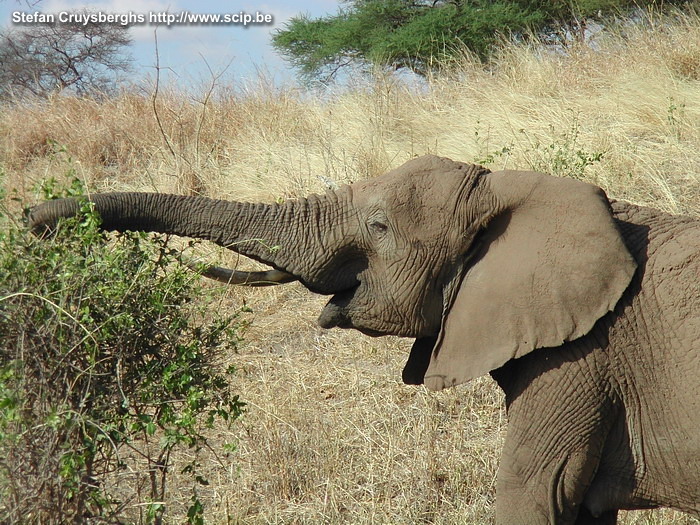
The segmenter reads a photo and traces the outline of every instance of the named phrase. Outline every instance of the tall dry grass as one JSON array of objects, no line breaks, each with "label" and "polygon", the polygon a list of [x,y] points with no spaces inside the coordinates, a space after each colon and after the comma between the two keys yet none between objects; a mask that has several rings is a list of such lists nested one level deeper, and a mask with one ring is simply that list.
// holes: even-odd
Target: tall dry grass
[{"label": "tall dry grass", "polygon": [[[220,198],[269,201],[296,196],[383,173],[416,155],[433,153],[488,165],[491,169],[528,168],[594,181],[616,197],[680,213],[700,213],[700,19],[690,16],[627,27],[561,54],[529,46],[506,46],[489,69],[467,59],[421,89],[385,77],[356,88],[318,96],[261,82],[253,85],[204,87],[197,93],[161,88],[155,103],[148,89],[98,101],[58,97],[42,104],[5,105],[0,116],[0,160],[6,185],[27,201],[37,200],[33,188],[45,177],[76,173],[92,191],[135,190],[197,193]],[[231,290],[222,308],[245,301],[254,311],[243,350],[229,359],[239,368],[237,387],[250,409],[232,437],[239,445],[236,462],[223,470],[212,461],[210,486],[199,489],[211,523],[492,523],[495,471],[506,422],[500,394],[488,377],[439,394],[400,384],[400,373],[410,342],[395,338],[371,339],[349,332],[317,329],[314,320],[324,302],[295,285],[266,290]],[[698,523],[669,511],[630,513],[621,520],[626,524]],[[205,247],[205,257],[220,257],[226,265],[238,263],[236,258]]]}]

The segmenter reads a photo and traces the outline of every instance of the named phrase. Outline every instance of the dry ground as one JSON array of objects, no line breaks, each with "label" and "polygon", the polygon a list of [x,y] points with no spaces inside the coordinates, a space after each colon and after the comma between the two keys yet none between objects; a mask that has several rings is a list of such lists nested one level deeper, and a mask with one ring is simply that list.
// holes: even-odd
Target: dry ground
[{"label": "dry ground", "polygon": [[[489,70],[466,58],[423,90],[411,89],[392,79],[378,78],[373,83],[320,96],[268,85],[224,86],[187,93],[162,88],[153,105],[152,89],[134,90],[100,102],[59,97],[40,105],[18,103],[2,107],[0,115],[0,167],[5,174],[4,184],[27,202],[37,201],[33,187],[44,178],[72,173],[86,181],[91,191],[137,190],[203,194],[219,198],[268,201],[292,197],[379,174],[417,155],[433,153],[501,168],[531,168],[593,181],[606,189],[610,195],[681,213],[700,213],[700,20],[691,17],[626,29],[563,55],[529,47],[506,47]],[[211,486],[199,489],[211,523],[488,523],[492,522],[495,472],[506,422],[500,394],[488,377],[438,394],[400,383],[400,373],[410,342],[395,338],[371,339],[351,332],[319,330],[314,321],[324,301],[295,284],[270,290],[230,290],[215,308],[237,308],[243,301],[252,308],[251,324],[239,353],[228,357],[239,369],[235,385],[249,409],[230,435],[222,431],[211,437],[215,443],[234,440],[239,447],[232,463],[221,465],[209,457]],[[627,513],[622,521],[627,524],[698,523],[670,511]],[[228,265],[240,263],[236,257],[202,246],[202,255]],[[174,522],[192,493],[172,488]]]}]

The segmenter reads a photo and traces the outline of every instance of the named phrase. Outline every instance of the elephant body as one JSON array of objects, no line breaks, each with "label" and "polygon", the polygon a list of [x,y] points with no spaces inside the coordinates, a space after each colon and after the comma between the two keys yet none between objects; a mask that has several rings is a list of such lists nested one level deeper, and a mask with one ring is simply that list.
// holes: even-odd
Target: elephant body
[{"label": "elephant body", "polygon": [[572,523],[615,524],[618,509],[639,509],[665,506],[700,515],[700,318],[700,262],[699,256],[700,222],[691,218],[679,218],[659,211],[616,201],[612,206],[613,215],[626,245],[638,263],[638,270],[614,310],[599,320],[591,332],[556,349],[540,349],[491,372],[507,396],[509,425],[499,472],[497,507],[498,523]]},{"label": "elephant body", "polygon": [[[403,381],[439,390],[490,372],[505,392],[509,424],[497,481],[496,521],[500,524],[615,524],[618,510],[665,506],[700,515],[700,221],[622,202],[610,202],[599,187],[531,172],[496,172],[430,155],[412,160],[388,174],[322,195],[276,205],[247,204],[156,194],[105,194],[92,197],[105,229],[158,231],[208,239],[274,267],[286,280],[297,279],[313,292],[332,296],[318,318],[322,327],[354,328],[370,336],[392,334],[415,339],[403,372]],[[80,205],[73,199],[40,204],[29,216],[30,226],[37,233],[54,227],[59,218],[76,214]]]},{"label": "elephant body", "polygon": [[613,215],[627,247],[639,265],[636,273],[614,310],[599,320],[591,332],[558,348],[556,353],[545,347],[491,372],[507,396],[509,426],[499,473],[497,508],[498,523],[615,523],[618,509],[638,509],[665,506],[700,515],[700,316],[700,262],[699,256],[700,220],[672,216],[659,211],[616,201],[612,206]]},{"label": "elephant body", "polygon": [[[622,233],[639,264],[638,274],[617,308],[618,315],[611,324],[609,347],[615,348],[608,366],[616,372],[617,395],[621,400],[628,426],[619,439],[629,447],[624,456],[613,457],[621,451],[610,452],[606,462],[617,468],[621,461],[635,464],[635,484],[617,479],[618,490],[629,493],[627,502],[632,506],[642,506],[647,503],[675,507],[700,513],[700,341],[700,223],[695,219],[674,217],[650,209],[615,203],[614,208]],[[633,376],[637,379],[632,383],[626,378]]]}]

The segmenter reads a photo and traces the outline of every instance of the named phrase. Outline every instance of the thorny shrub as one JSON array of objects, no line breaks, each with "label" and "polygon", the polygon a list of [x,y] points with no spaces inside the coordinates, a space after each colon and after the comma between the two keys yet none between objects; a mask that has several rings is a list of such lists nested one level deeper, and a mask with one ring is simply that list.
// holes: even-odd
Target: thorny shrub
[{"label": "thorny shrub", "polygon": [[[240,322],[235,314],[206,320],[200,302],[190,300],[202,294],[195,275],[172,263],[175,255],[164,240],[136,233],[109,236],[99,230],[99,217],[86,202],[79,217],[61,223],[52,239],[36,239],[6,209],[7,196],[0,196],[0,433],[0,523],[124,522],[161,523],[166,511],[168,474],[173,470],[173,453],[185,450],[190,461],[182,468],[192,479],[187,522],[202,523],[203,507],[196,490],[206,484],[196,454],[209,444],[203,431],[216,423],[230,425],[241,414],[244,404],[231,391],[229,373],[216,358],[237,345]],[[45,197],[55,197],[54,183],[44,188]],[[80,184],[74,184],[66,193],[81,194]],[[233,445],[223,445],[223,455],[231,451]]]}]

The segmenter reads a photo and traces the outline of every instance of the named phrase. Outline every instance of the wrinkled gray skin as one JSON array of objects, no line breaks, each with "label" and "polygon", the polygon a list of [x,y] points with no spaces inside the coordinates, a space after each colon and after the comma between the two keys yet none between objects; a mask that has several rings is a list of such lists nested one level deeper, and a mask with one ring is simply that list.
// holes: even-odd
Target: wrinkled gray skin
[{"label": "wrinkled gray skin", "polygon": [[[385,175],[326,194],[276,205],[248,204],[157,194],[107,194],[92,196],[108,230],[155,231],[211,240],[292,275],[313,292],[332,296],[318,319],[322,327],[355,328],[371,336],[390,334],[416,338],[403,374],[404,381],[438,390],[490,372],[505,392],[510,423],[498,476],[496,514],[498,523],[615,524],[617,510],[668,506],[700,516],[700,221],[620,202],[609,204],[602,190],[588,184],[529,172],[495,172],[428,155],[414,160]],[[37,233],[54,225],[58,217],[74,215],[78,205],[71,200],[45,203],[32,210],[29,223]]]}]

